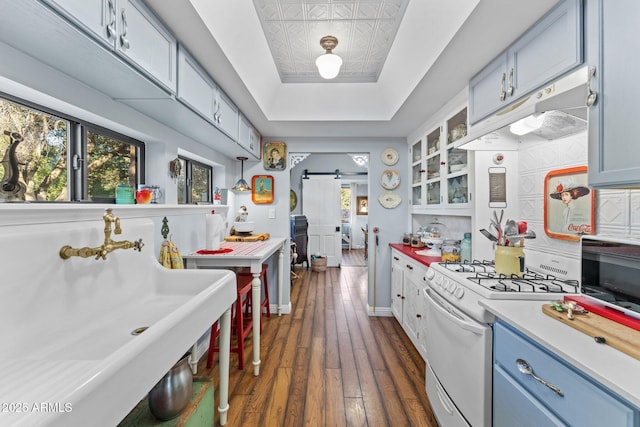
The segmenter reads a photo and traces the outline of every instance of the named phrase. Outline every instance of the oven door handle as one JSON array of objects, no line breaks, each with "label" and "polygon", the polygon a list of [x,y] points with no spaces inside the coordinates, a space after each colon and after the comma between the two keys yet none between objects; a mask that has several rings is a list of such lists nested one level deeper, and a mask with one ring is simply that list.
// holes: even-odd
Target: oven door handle
[{"label": "oven door handle", "polygon": [[434,292],[429,288],[425,288],[425,295],[428,300],[432,304],[434,308],[442,314],[449,318],[455,325],[472,333],[479,336],[483,335],[485,332],[484,328],[471,322],[466,321],[463,317],[449,309],[440,302],[440,298],[431,294]]}]

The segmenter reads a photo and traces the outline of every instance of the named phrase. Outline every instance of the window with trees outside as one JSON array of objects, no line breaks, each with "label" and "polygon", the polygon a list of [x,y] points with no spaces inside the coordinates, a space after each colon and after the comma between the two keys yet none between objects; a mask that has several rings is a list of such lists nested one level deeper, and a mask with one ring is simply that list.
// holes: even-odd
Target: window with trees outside
[{"label": "window with trees outside", "polygon": [[144,182],[144,143],[117,133],[35,105],[4,96],[0,98],[0,155],[2,159],[0,165],[0,201],[29,201],[58,202],[75,201],[114,202],[116,189],[119,184],[130,185],[135,189],[137,185]]},{"label": "window with trees outside", "polygon": [[177,179],[178,204],[186,204],[209,203],[213,202],[212,194],[213,182],[212,184],[213,168],[210,166],[185,157],[179,156],[179,160],[181,164],[180,173]]}]

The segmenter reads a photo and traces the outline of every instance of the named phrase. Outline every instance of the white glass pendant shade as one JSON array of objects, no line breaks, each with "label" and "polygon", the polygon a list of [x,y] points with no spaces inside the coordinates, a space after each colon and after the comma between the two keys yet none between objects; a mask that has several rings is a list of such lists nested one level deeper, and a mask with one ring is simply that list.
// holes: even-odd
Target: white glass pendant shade
[{"label": "white glass pendant shade", "polygon": [[320,41],[320,45],[325,49],[325,53],[320,56],[316,59],[316,63],[320,76],[326,79],[334,79],[338,74],[343,61],[339,56],[332,53],[332,50],[337,46],[338,42],[337,38],[333,36],[325,36]]},{"label": "white glass pendant shade", "polygon": [[330,53],[326,53],[316,58],[316,65],[318,69],[320,76],[326,79],[332,79],[336,77],[339,73],[342,63],[342,59],[338,56],[334,54]]}]

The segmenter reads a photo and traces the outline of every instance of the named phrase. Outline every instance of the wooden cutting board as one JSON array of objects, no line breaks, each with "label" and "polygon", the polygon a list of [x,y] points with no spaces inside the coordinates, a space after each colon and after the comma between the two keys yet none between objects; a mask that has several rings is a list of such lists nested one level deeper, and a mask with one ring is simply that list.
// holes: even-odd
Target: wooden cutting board
[{"label": "wooden cutting board", "polygon": [[270,237],[270,233],[261,233],[263,234],[240,235],[225,236],[224,240],[230,242],[253,242],[266,240]]},{"label": "wooden cutting board", "polygon": [[633,357],[640,360],[640,331],[631,328],[613,321],[594,313],[578,314],[574,314],[574,320],[568,319],[566,311],[562,312],[557,311],[549,304],[543,304],[542,309],[543,313],[572,327],[592,337],[603,337],[605,340],[604,344],[608,345]]}]

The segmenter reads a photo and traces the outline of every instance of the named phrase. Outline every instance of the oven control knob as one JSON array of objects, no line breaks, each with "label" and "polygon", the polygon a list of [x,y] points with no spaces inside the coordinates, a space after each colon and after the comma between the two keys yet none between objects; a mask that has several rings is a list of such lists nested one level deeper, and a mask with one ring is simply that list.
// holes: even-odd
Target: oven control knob
[{"label": "oven control knob", "polygon": [[434,282],[437,286],[442,287],[443,278],[444,277],[440,275],[436,275],[434,279]]},{"label": "oven control knob", "polygon": [[451,281],[448,283],[447,290],[448,292],[452,294],[456,287],[456,286],[455,282]]},{"label": "oven control knob", "polygon": [[435,271],[431,268],[429,268],[426,273],[426,277],[428,280],[432,280],[435,276]]},{"label": "oven control knob", "polygon": [[458,286],[453,293],[456,298],[460,299],[464,295],[464,291],[463,287],[459,286]]}]

